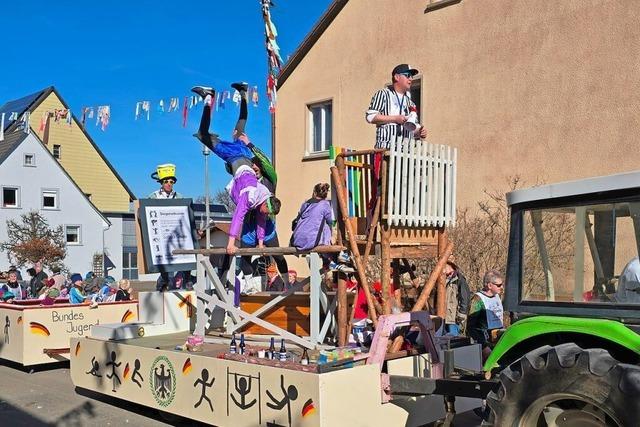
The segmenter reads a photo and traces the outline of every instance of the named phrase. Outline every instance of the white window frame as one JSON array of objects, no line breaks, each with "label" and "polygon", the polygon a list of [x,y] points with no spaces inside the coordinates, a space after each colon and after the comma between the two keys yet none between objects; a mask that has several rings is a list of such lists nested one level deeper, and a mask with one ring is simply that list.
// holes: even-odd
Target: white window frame
[{"label": "white window frame", "polygon": [[[305,152],[305,156],[325,155],[329,153],[329,148],[332,144],[333,136],[333,100],[331,99],[324,100],[312,103],[306,105],[307,111],[307,120],[308,124],[307,135],[307,143]],[[313,109],[321,108],[321,118],[320,118],[322,127],[321,134],[321,139],[320,146],[324,149],[317,151],[314,148],[314,130]],[[326,116],[327,108],[322,108],[327,106],[331,106],[331,128],[329,132],[331,136],[331,142],[326,142]]]},{"label": "white window frame", "polygon": [[[61,156],[61,152],[62,146],[58,144],[54,144],[52,149],[52,153],[53,157],[59,160],[60,160]],[[57,147],[58,154],[56,157],[56,148]]]},{"label": "white window frame", "polygon": [[[66,245],[71,246],[78,246],[82,245],[82,226],[79,224],[68,224],[64,226],[65,234],[65,239]],[[78,241],[76,242],[69,242],[68,239],[68,230],[71,228],[77,228]]]},{"label": "white window frame", "polygon": [[[28,167],[36,167],[36,157],[35,153],[24,153],[23,160],[23,166]],[[29,155],[32,159],[32,163],[31,164],[27,163],[27,158]]]},{"label": "white window frame", "polygon": [[[8,186],[2,186],[2,193],[0,197],[2,198],[2,208],[7,209],[20,209],[21,207],[21,190],[19,186],[12,186],[6,185]],[[6,189],[12,189],[16,191],[16,205],[14,206],[5,206],[4,197],[4,190]]]},{"label": "white window frame", "polygon": [[[43,188],[41,191],[41,209],[44,210],[60,210],[60,199],[59,190],[57,189]],[[55,206],[53,207],[45,207],[44,202],[45,197],[45,193],[54,194],[55,194]]]}]

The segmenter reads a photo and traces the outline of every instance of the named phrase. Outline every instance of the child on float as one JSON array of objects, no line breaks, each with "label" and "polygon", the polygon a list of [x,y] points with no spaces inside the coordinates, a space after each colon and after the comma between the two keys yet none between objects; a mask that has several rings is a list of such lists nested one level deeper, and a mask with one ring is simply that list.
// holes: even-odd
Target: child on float
[{"label": "child on float", "polygon": [[[304,202],[301,206],[297,216],[292,223],[292,235],[290,245],[295,247],[300,250],[309,250],[317,246],[322,246],[331,245],[331,227],[335,221],[330,201],[327,198],[330,185],[327,183],[319,183],[314,186],[311,198]],[[355,272],[353,268],[345,264],[338,264],[336,261],[348,263],[349,259],[347,253],[341,252],[337,258],[328,254],[322,254],[325,268],[332,271],[339,271],[345,273]]]},{"label": "child on float", "polygon": [[70,279],[72,283],[72,286],[69,292],[69,304],[81,304],[85,302],[86,298],[83,292],[84,283],[81,274],[75,273],[71,275]]},{"label": "child on float", "polygon": [[280,209],[280,201],[260,182],[253,168],[253,155],[248,146],[251,142],[243,131],[246,123],[246,93],[248,85],[244,82],[231,85],[241,93],[241,99],[245,99],[244,108],[234,130],[233,141],[226,141],[219,139],[218,135],[209,133],[212,104],[215,98],[215,92],[212,88],[199,86],[193,87],[192,91],[200,95],[204,100],[203,112],[198,132],[194,135],[206,146],[226,163],[230,166],[233,178],[226,188],[236,206],[232,219],[227,247],[227,252],[230,256],[236,253],[236,240],[240,235],[245,216],[251,211],[256,211],[256,232],[258,240],[258,247],[264,247],[265,230],[267,215],[277,215]]},{"label": "child on float", "polygon": [[115,296],[115,301],[127,301],[131,300],[131,294],[130,281],[126,279],[121,279],[118,283],[118,290]]}]

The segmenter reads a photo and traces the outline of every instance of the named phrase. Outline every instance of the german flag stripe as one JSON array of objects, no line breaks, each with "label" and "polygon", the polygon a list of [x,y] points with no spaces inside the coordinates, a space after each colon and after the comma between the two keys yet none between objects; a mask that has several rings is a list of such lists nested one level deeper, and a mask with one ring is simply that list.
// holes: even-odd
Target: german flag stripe
[{"label": "german flag stripe", "polygon": [[22,320],[22,316],[19,316],[17,320],[18,325],[19,324],[22,324],[23,318]]},{"label": "german flag stripe", "polygon": [[75,356],[79,356],[78,355],[80,351],[80,342],[77,342],[75,349]]},{"label": "german flag stripe", "polygon": [[190,358],[187,358],[183,365],[182,369],[182,373],[185,375],[188,375],[192,369],[192,366]]},{"label": "german flag stripe", "polygon": [[30,329],[31,333],[46,336],[50,336],[50,332],[47,327],[37,322],[30,322]]},{"label": "german flag stripe", "polygon": [[316,411],[315,407],[313,403],[312,399],[308,399],[304,405],[303,404],[303,408],[301,412],[303,417],[305,417],[314,414]]},{"label": "german flag stripe", "polygon": [[132,320],[134,316],[134,314],[131,310],[127,309],[125,313],[123,315],[120,323],[126,323]]},{"label": "german flag stripe", "polygon": [[124,379],[128,379],[129,374],[130,370],[129,363],[127,363],[124,370],[124,374],[123,375]]}]

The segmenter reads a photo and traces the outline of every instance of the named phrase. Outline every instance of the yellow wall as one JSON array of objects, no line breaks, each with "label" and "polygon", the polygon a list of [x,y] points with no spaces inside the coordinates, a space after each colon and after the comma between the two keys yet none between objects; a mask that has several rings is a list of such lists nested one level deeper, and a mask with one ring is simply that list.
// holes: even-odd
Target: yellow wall
[{"label": "yellow wall", "polygon": [[[63,120],[57,123],[51,118],[49,137],[47,147],[52,153],[54,145],[61,145],[61,157],[60,161],[63,167],[81,189],[85,193],[91,194],[91,200],[100,211],[107,212],[129,212],[129,195],[126,190],[92,145],[75,121],[70,126]],[[31,127],[43,141],[44,133],[39,131],[40,122],[44,113],[48,111],[52,112],[56,109],[63,109],[64,107],[57,95],[53,92],[31,113]]]}]

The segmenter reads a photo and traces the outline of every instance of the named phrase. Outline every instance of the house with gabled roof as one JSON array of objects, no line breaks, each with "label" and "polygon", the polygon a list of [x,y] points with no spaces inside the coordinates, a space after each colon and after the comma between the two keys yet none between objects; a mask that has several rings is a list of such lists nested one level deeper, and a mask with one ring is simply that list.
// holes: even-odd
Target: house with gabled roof
[{"label": "house with gabled roof", "polygon": [[391,72],[396,64],[407,63],[421,72],[413,78],[411,98],[417,104],[420,121],[428,130],[427,141],[458,148],[457,206],[475,211],[478,202],[488,199],[485,190],[498,193],[510,190],[510,178],[519,177],[521,183],[552,182],[638,170],[637,136],[640,132],[640,49],[640,2],[607,1],[594,3],[581,0],[545,1],[516,0],[491,2],[475,0],[334,0],[285,64],[278,77],[277,106],[274,121],[273,157],[278,175],[278,194],[283,206],[277,218],[281,242],[288,240],[290,222],[315,183],[329,181],[329,149],[331,145],[361,150],[374,148],[376,128],[364,118],[374,92],[391,83]]},{"label": "house with gabled roof", "polygon": [[[101,245],[98,250],[84,255],[89,262],[95,252],[105,254],[104,267],[111,267],[109,274],[118,277],[138,279],[138,271],[136,262],[137,250],[135,235],[134,216],[131,209],[131,203],[136,197],[88,133],[76,115],[70,115],[68,120],[56,120],[56,111],[65,111],[69,114],[69,106],[55,88],[52,86],[21,98],[9,101],[0,106],[0,116],[4,115],[4,141],[0,141],[0,150],[8,150],[11,145],[8,141],[24,128],[23,116],[29,115],[29,129],[73,183],[107,221],[108,225],[105,229],[101,226],[94,229],[101,234]],[[40,168],[36,167],[30,177],[38,182],[46,182],[46,173],[43,177]],[[0,210],[6,214],[12,212],[18,217],[18,211],[14,208],[2,206]],[[0,224],[5,225],[2,219],[11,215],[0,215]],[[42,208],[30,203],[29,208]],[[87,237],[89,231],[84,227],[84,232]]]},{"label": "house with gabled roof", "polygon": [[[67,255],[63,262],[70,271],[82,273],[93,270],[92,259],[94,253],[103,254],[105,246],[105,234],[112,225],[108,218],[97,208],[48,150],[34,132],[13,128],[5,133],[4,140],[0,142],[0,241],[6,241],[8,236],[6,224],[7,220],[20,221],[20,216],[31,211],[37,211],[46,219],[50,227],[55,228],[62,226],[65,236],[67,248]],[[0,270],[7,270],[10,262],[5,253],[0,258]]]},{"label": "house with gabled roof", "polygon": [[[22,125],[20,120],[24,113],[29,112],[31,128],[82,190],[102,212],[130,212],[130,204],[136,197],[74,114],[70,123],[65,120],[55,121],[55,110],[69,110],[69,106],[55,88],[52,86],[21,98],[8,102],[0,107],[0,114],[5,113],[5,128],[9,129]],[[18,120],[12,121],[8,119],[9,115],[16,112]],[[40,124],[47,115],[46,125],[41,129]]]}]

